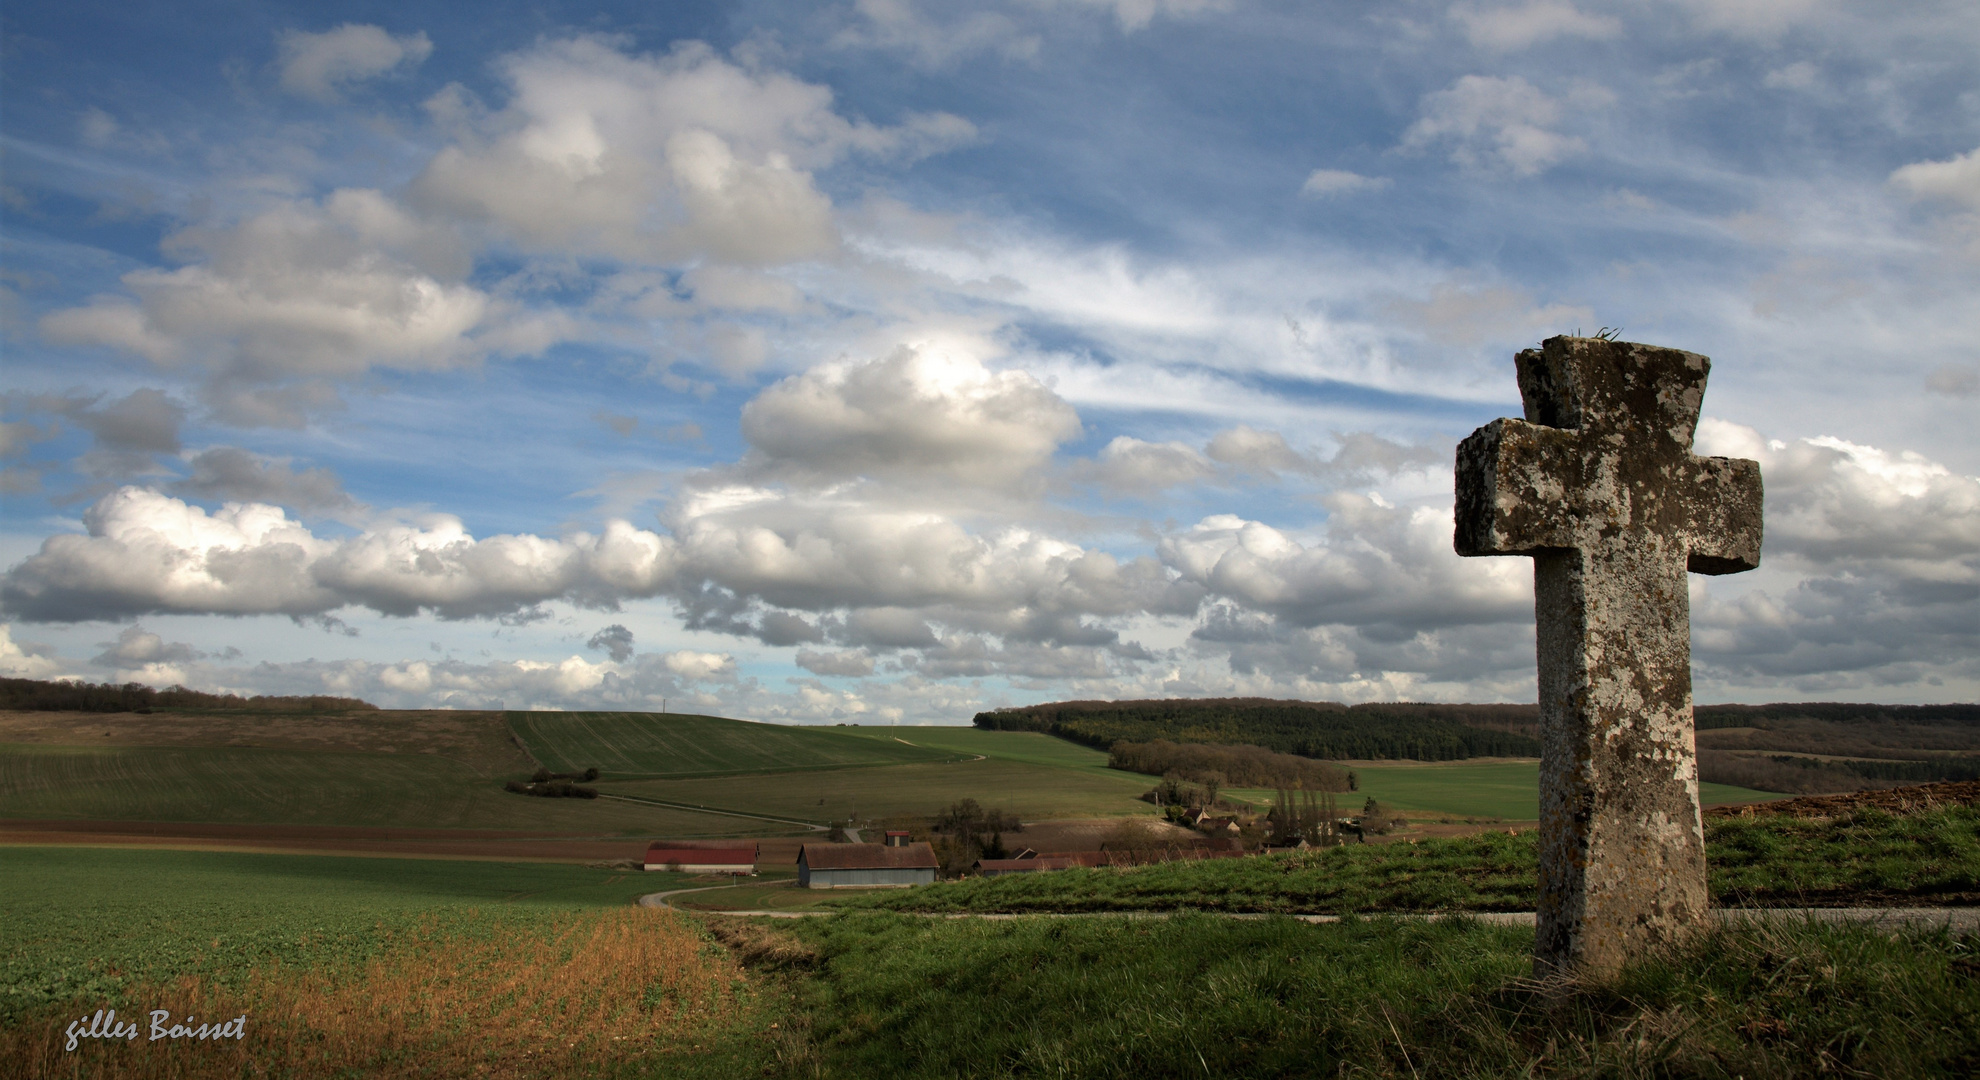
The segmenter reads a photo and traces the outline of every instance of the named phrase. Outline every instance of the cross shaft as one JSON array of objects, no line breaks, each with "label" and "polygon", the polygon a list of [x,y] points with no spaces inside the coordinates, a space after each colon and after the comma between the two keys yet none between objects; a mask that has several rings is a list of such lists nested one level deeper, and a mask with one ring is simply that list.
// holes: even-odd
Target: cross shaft
[{"label": "cross shaft", "polygon": [[1475,432],[1457,448],[1455,545],[1459,555],[1528,555],[1535,559],[1536,644],[1542,741],[1539,892],[1535,969],[1611,972],[1643,947],[1673,938],[1703,920],[1706,910],[1705,868],[1691,702],[1687,573],[1729,574],[1757,567],[1761,535],[1761,481],[1756,461],[1695,456],[1690,449],[1710,363],[1697,353],[1598,339],[1555,337],[1515,358],[1526,419],[1499,419]]}]

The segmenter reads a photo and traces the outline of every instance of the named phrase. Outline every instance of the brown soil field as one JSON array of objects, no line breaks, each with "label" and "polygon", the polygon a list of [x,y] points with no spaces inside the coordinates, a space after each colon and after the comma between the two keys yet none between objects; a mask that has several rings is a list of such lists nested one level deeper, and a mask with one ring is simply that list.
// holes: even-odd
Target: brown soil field
[{"label": "brown soil field", "polygon": [[216,711],[208,713],[105,713],[0,711],[0,742],[88,746],[233,746],[303,750],[435,754],[457,760],[486,775],[526,772],[534,766],[516,743],[499,711],[394,710],[340,714],[289,714]]},{"label": "brown soil field", "polygon": [[1706,810],[1704,815],[1714,817],[1755,816],[1763,814],[1782,814],[1799,817],[1834,817],[1868,808],[1899,814],[1912,813],[1953,805],[1980,806],[1980,781],[1948,781],[1902,787],[1859,791],[1829,795],[1807,796],[1761,803],[1720,806]]}]

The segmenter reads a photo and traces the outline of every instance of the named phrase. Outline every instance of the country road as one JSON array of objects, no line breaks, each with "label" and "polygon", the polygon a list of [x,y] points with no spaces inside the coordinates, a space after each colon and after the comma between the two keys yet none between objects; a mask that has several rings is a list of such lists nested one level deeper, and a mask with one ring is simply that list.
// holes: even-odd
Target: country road
[{"label": "country road", "polygon": [[[1828,922],[1859,922],[1880,927],[1915,926],[1943,926],[1958,933],[1980,930],[1980,907],[1896,907],[1892,908],[1722,908],[1711,911],[1715,920],[1721,922],[1813,919]],[[1041,912],[1017,913],[924,913],[930,917],[1005,920],[1030,917],[1075,918],[1122,916],[1145,918],[1168,918],[1173,912],[1128,911],[1063,913]],[[1380,917],[1439,919],[1465,917],[1490,925],[1533,926],[1535,912],[1443,912],[1434,913],[1377,913],[1363,918]],[[696,910],[694,914],[744,917],[799,918],[833,915],[838,911]],[[1313,924],[1337,923],[1348,916],[1320,914],[1229,913],[1219,913],[1228,919],[1253,920],[1286,917]],[[637,902],[644,907],[673,908],[667,898],[731,886],[715,885],[658,892],[641,896]]]}]

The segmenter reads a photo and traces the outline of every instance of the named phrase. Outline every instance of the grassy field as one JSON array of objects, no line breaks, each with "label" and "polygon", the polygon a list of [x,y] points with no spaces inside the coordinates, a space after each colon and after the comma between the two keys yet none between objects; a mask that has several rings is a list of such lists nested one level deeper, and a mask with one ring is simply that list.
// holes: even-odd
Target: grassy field
[{"label": "grassy field", "polygon": [[1286,920],[1237,921],[1213,918],[956,921],[882,916],[791,921],[756,929],[760,941],[730,931],[742,953],[804,967],[795,984],[814,1057],[805,1073],[822,1077],[1070,1077],[1112,1080],[1319,1077],[1923,1077],[1972,1075],[1980,1060],[1980,987],[1970,961],[1980,938],[1815,925],[1713,930],[1673,953],[1648,958],[1609,984],[1551,985],[1530,979],[1531,931],[1454,922],[1360,921],[1317,927]]},{"label": "grassy field", "polygon": [[918,746],[967,755],[981,755],[997,759],[1054,767],[1102,771],[1107,769],[1108,753],[1045,734],[1030,732],[989,731],[968,727],[925,726],[921,727],[848,727],[845,731],[867,737],[902,741]]},{"label": "grassy field", "polygon": [[892,740],[846,734],[837,729],[760,724],[716,717],[679,714],[532,712],[507,712],[509,726],[537,760],[553,771],[578,771],[595,766],[609,777],[690,777],[954,760],[958,753],[912,746]]},{"label": "grassy field", "polygon": [[[1537,834],[1531,830],[1397,844],[1345,846],[1238,859],[966,879],[897,892],[849,895],[820,902],[835,906],[935,912],[1073,912],[1202,910],[1206,911],[1340,914],[1387,911],[1532,911],[1537,890]],[[1980,810],[1960,806],[1900,817],[1869,810],[1830,820],[1713,818],[1707,820],[1707,853],[1711,893],[1717,905],[1845,905],[1854,903],[1969,904],[1980,902]]]},{"label": "grassy field", "polygon": [[[1400,762],[1353,763],[1360,790],[1337,796],[1343,811],[1356,810],[1370,796],[1388,807],[1409,812],[1413,817],[1498,819],[1508,821],[1532,821],[1538,818],[1538,760],[1478,760],[1430,763]],[[1701,801],[1707,806],[1777,797],[1769,793],[1724,785],[1700,784]],[[1225,796],[1264,808],[1276,796],[1268,789],[1228,789]]]},{"label": "grassy field", "polygon": [[[952,920],[863,911],[828,919],[696,922],[626,902],[682,878],[540,865],[49,848],[0,848],[0,1059],[22,1077],[457,1076],[665,1078],[1066,1078],[1493,1077],[1971,1076],[1980,1062],[1980,937],[1804,923],[1719,927],[1633,965],[1613,982],[1543,983],[1530,978],[1531,931],[1455,920],[1353,919],[1333,925],[1210,917]],[[242,1042],[62,1041],[68,1023],[109,1006],[127,1018],[156,1007],[203,1020],[249,1017]]]},{"label": "grassy field", "polygon": [[599,791],[818,822],[844,821],[856,810],[861,819],[934,814],[965,797],[1034,820],[1052,817],[1083,817],[1154,813],[1152,806],[1136,798],[1151,785],[1148,777],[1118,771],[1042,766],[1016,760],[988,758],[981,760],[763,774],[683,780],[600,781]]},{"label": "grassy field", "polygon": [[512,795],[459,761],[433,755],[177,746],[80,747],[12,744],[0,746],[0,817],[25,818],[500,829],[598,834],[757,835],[767,828],[763,823],[607,800],[543,799]]},{"label": "grassy field", "polygon": [[[0,925],[0,1056],[17,1076],[429,1075],[606,1076],[663,1065],[666,1075],[731,1076],[756,1072],[776,1055],[761,1042],[763,1003],[751,980],[680,915],[630,906],[632,897],[682,879],[668,874],[618,874],[565,866],[59,848],[0,848],[0,899],[9,915]],[[73,1052],[62,1045],[67,1022],[108,1006],[129,1017],[156,1007],[212,1020],[249,1016],[246,1040],[218,1044],[85,1041]]]}]

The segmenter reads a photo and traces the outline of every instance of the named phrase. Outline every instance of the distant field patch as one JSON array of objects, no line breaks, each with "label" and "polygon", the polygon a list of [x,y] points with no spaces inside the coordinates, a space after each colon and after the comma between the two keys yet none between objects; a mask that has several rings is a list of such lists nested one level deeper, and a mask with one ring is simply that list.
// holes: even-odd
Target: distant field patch
[{"label": "distant field patch", "polygon": [[691,777],[954,760],[960,753],[840,732],[834,729],[753,723],[719,717],[678,714],[513,711],[506,714],[511,729],[539,762],[552,771],[578,771],[595,766],[609,777]]},{"label": "distant field patch", "polygon": [[[1417,763],[1393,762],[1358,763],[1351,766],[1359,781],[1359,791],[1336,796],[1343,811],[1357,810],[1369,796],[1389,807],[1422,816],[1494,818],[1510,821],[1530,821],[1538,819],[1538,760],[1498,760]],[[1774,798],[1770,793],[1717,784],[1700,784],[1701,801],[1706,805]],[[1271,791],[1260,789],[1233,789],[1226,796],[1252,803],[1262,809],[1275,796]]]},{"label": "distant field patch", "polygon": [[762,823],[648,807],[612,800],[556,800],[527,798],[502,792],[496,782],[453,760],[435,755],[350,753],[234,747],[88,747],[0,744],[0,818],[495,829],[603,834],[750,835],[762,832]]},{"label": "distant field patch", "polygon": [[848,727],[847,731],[866,737],[896,740],[927,748],[1055,767],[1094,770],[1106,770],[1108,758],[1107,752],[1079,745],[1054,736],[1033,732],[983,730],[970,727],[925,726],[921,727]]},{"label": "distant field patch", "polygon": [[846,820],[855,810],[861,819],[931,815],[966,797],[1032,820],[1056,817],[1084,817],[1152,813],[1154,808],[1136,798],[1150,786],[1149,778],[1124,772],[1042,766],[1022,761],[988,758],[981,760],[742,775],[718,778],[600,782],[599,791],[654,798],[688,805],[764,814],[822,823]]}]

